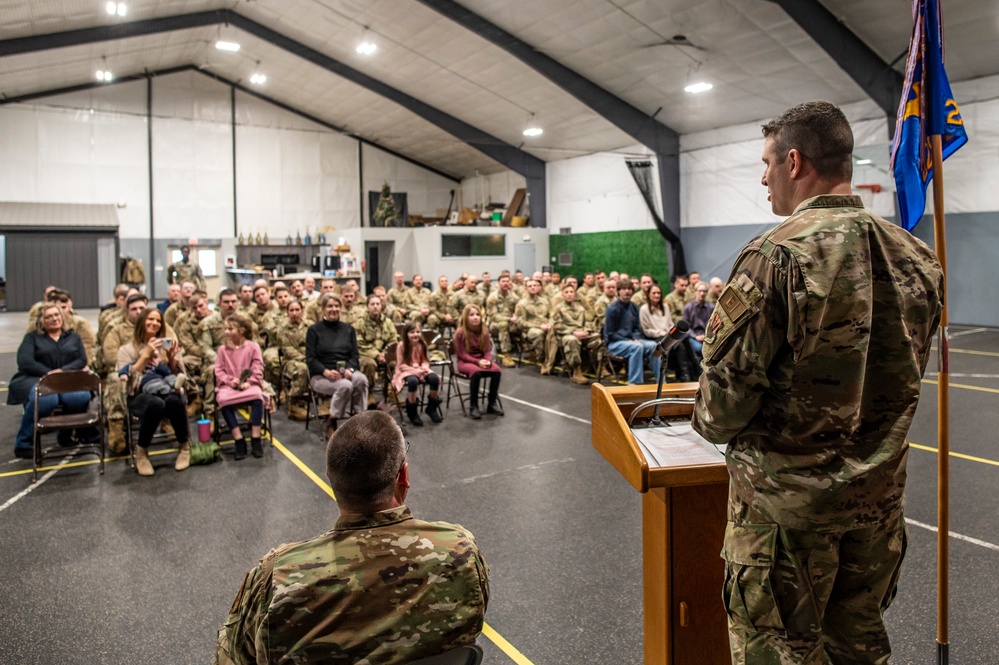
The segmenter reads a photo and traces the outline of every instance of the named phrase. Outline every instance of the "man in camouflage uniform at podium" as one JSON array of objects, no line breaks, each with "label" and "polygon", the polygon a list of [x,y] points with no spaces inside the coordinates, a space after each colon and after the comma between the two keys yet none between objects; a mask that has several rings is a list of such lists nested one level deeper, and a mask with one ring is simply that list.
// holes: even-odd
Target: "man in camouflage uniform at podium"
[{"label": "man in camouflage uniform at podium", "polygon": [[733,663],[886,663],[891,651],[882,615],[894,597],[906,541],[903,502],[908,446],[906,441],[942,308],[943,274],[933,252],[911,234],[865,210],[861,198],[851,194],[853,134],[843,112],[828,102],[810,102],[794,107],[764,126],[763,179],[775,214],[791,216],[742,250],[708,323],[703,350],[704,363],[691,424],[709,442],[725,445],[730,478],[728,519],[723,550],[726,567],[725,598]]}]

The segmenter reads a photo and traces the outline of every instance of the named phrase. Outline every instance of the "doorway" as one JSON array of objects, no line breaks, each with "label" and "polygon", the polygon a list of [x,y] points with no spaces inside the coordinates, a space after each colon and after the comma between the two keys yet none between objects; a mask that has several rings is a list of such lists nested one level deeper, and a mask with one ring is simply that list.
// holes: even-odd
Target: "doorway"
[{"label": "doorway", "polygon": [[533,243],[514,243],[514,266],[515,270],[520,270],[526,277],[530,277],[536,270],[536,245]]},{"label": "doorway", "polygon": [[395,241],[365,241],[365,255],[366,259],[365,282],[366,296],[372,292],[375,286],[381,285],[387,289],[394,285],[392,276],[394,271],[395,255]]}]

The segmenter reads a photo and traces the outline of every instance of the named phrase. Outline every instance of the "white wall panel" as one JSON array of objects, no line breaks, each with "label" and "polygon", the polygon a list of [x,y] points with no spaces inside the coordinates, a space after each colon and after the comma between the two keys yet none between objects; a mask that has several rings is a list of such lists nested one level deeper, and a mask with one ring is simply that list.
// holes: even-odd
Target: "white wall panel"
[{"label": "white wall panel", "polygon": [[368,191],[379,191],[386,181],[393,192],[407,194],[408,209],[411,214],[436,216],[439,211],[442,215],[448,207],[451,197],[451,189],[457,191],[460,187],[459,183],[438,175],[372,146],[364,145],[362,162],[363,166],[364,214],[365,225],[369,224]]},{"label": "white wall panel", "polygon": [[574,233],[645,229],[654,228],[653,218],[638,187],[627,168],[625,155],[613,153],[599,153],[547,164],[548,227],[554,232],[567,227]]},{"label": "white wall panel", "polygon": [[521,175],[509,170],[505,170],[499,173],[475,176],[462,180],[461,187],[461,205],[465,207],[474,207],[490,203],[502,203],[509,204],[515,191],[519,188],[526,188],[526,179]]}]

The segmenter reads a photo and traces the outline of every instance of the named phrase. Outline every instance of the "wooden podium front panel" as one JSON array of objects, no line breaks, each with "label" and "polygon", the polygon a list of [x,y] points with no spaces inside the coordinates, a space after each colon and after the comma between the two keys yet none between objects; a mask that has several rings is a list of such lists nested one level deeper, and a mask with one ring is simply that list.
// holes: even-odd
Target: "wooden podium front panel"
[{"label": "wooden podium front panel", "polygon": [[697,486],[669,488],[671,517],[669,521],[673,568],[671,579],[672,664],[724,665],[730,662],[726,614],[722,597],[724,578],[724,562],[721,556],[727,513],[728,490],[727,483]]}]

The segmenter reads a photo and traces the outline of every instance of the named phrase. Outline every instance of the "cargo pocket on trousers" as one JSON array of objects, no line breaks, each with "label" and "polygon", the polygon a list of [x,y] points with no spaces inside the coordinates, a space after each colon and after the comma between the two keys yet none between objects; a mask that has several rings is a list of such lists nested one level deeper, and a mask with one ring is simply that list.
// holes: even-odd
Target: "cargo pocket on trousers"
[{"label": "cargo pocket on trousers", "polygon": [[747,630],[759,633],[782,634],[785,629],[776,601],[773,589],[772,578],[776,558],[778,527],[774,524],[737,524],[730,522],[726,526],[725,542],[721,557],[727,562],[723,596],[728,615],[732,623]]}]

